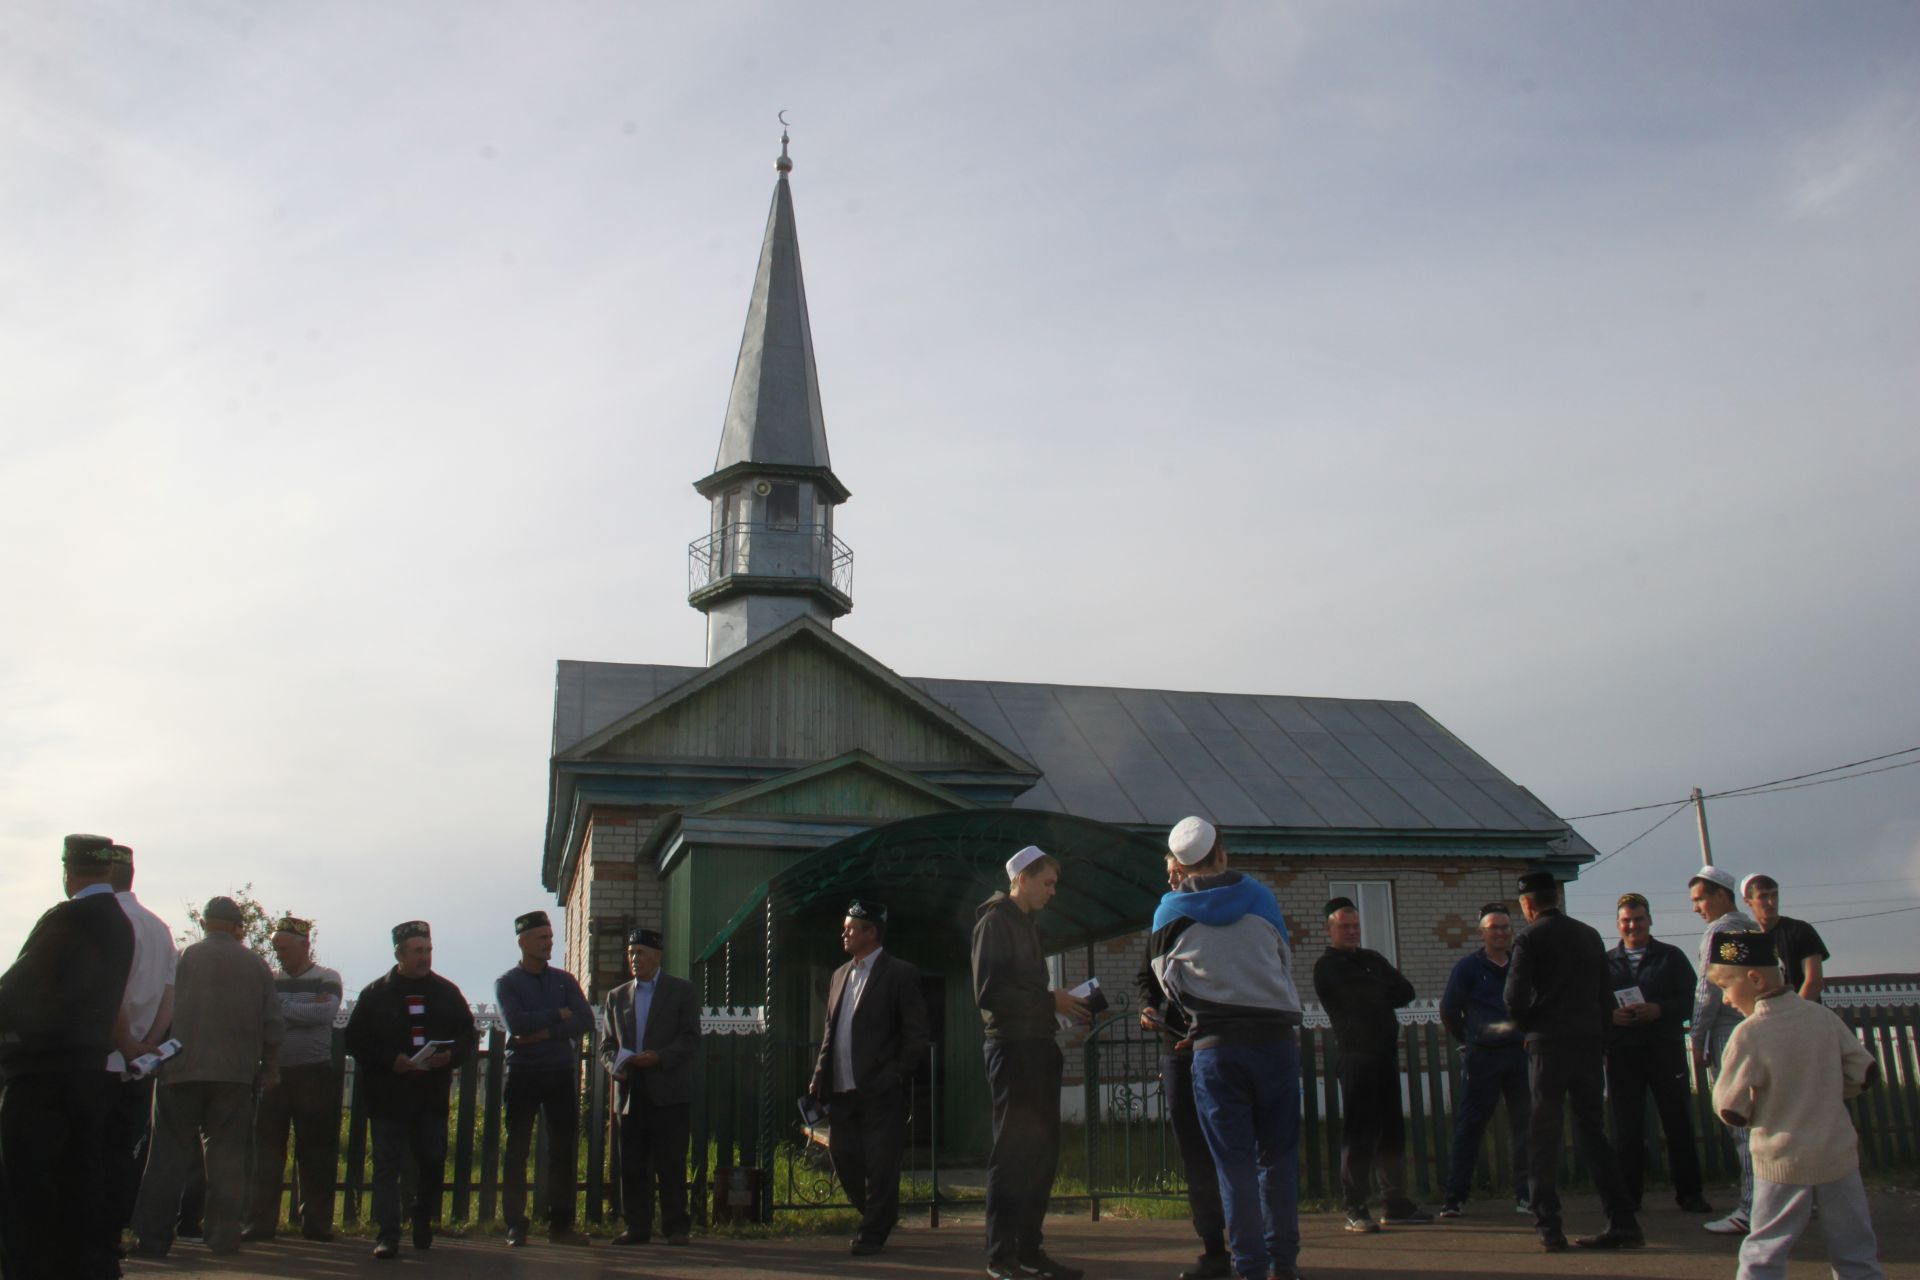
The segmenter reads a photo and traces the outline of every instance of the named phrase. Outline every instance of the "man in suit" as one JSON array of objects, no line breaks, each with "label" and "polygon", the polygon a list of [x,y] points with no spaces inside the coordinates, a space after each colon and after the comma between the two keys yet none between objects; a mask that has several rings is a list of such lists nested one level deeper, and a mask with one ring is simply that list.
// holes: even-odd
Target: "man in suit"
[{"label": "man in suit", "polygon": [[109,1243],[112,1204],[103,1141],[119,1078],[105,1069],[110,1051],[136,1056],[148,1049],[128,1036],[122,998],[133,965],[135,933],[110,884],[114,845],[107,837],[77,834],[65,837],[63,861],[65,901],[48,910],[35,925],[15,962],[0,978],[0,1178],[6,1190],[0,1217],[0,1263],[9,1277],[102,1280],[119,1274],[114,1249]]},{"label": "man in suit", "polygon": [[882,904],[856,900],[849,904],[841,929],[842,948],[851,958],[832,974],[821,1046],[808,1093],[829,1109],[829,1149],[835,1170],[853,1206],[863,1214],[860,1228],[849,1249],[855,1257],[879,1253],[898,1218],[899,1184],[913,1074],[928,1046],[928,1024],[916,967],[883,951],[887,914]]},{"label": "man in suit", "polygon": [[652,1236],[654,1186],[657,1181],[662,1225],[670,1245],[687,1245],[690,1225],[686,1173],[689,1152],[692,1079],[700,1032],[700,1008],[691,982],[661,972],[663,937],[656,929],[634,928],[627,935],[627,958],[632,980],[610,992],[603,1013],[607,1023],[600,1056],[614,1083],[613,1108],[617,1117],[622,1214],[627,1228],[611,1242],[621,1246],[645,1244]]},{"label": "man in suit", "polygon": [[1524,1034],[1529,1064],[1532,1109],[1528,1148],[1532,1207],[1543,1248],[1552,1253],[1567,1249],[1555,1176],[1561,1153],[1563,1114],[1570,1109],[1576,1135],[1608,1218],[1607,1230],[1577,1239],[1580,1247],[1606,1249],[1643,1246],[1645,1242],[1605,1131],[1603,1095],[1603,1041],[1614,1000],[1603,941],[1593,928],[1561,913],[1558,880],[1549,872],[1530,872],[1519,877],[1520,900],[1528,925],[1516,938],[1506,979],[1505,995],[1509,1013]]},{"label": "man in suit", "polygon": [[1606,1074],[1616,1143],[1626,1190],[1636,1209],[1641,1205],[1645,1159],[1645,1104],[1650,1090],[1666,1136],[1676,1200],[1683,1212],[1712,1213],[1702,1194],[1702,1176],[1691,1119],[1692,1100],[1684,1032],[1698,978],[1691,962],[1681,949],[1651,937],[1648,899],[1630,892],[1617,901],[1617,928],[1622,942],[1607,953],[1615,999],[1628,992],[1629,1002],[1611,1010],[1606,1036]]}]

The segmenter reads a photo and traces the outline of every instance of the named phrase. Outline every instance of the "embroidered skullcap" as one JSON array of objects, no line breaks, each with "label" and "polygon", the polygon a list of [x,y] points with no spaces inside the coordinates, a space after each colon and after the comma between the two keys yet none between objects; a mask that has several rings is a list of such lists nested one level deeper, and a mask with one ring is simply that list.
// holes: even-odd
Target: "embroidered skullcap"
[{"label": "embroidered skullcap", "polygon": [[1328,900],[1323,910],[1323,914],[1329,918],[1339,911],[1344,910],[1351,910],[1358,911],[1356,904],[1349,898],[1342,896]]},{"label": "embroidered skullcap", "polygon": [[216,896],[208,900],[201,912],[202,920],[217,920],[235,924],[244,924],[245,918],[241,907],[233,898],[226,896]]},{"label": "embroidered skullcap", "polygon": [[275,923],[273,931],[277,933],[285,932],[295,934],[302,937],[310,936],[314,922],[289,915],[285,915]]},{"label": "embroidered skullcap", "polygon": [[654,929],[636,926],[627,930],[626,943],[629,947],[639,945],[658,951],[664,950],[664,940],[661,932]]},{"label": "embroidered skullcap", "polygon": [[1016,853],[1006,861],[1005,868],[1009,881],[1016,879],[1030,866],[1048,855],[1037,846],[1029,845]]},{"label": "embroidered skullcap", "polygon": [[395,925],[391,932],[394,945],[398,946],[413,938],[425,938],[431,940],[430,924],[423,920],[414,920]]},{"label": "embroidered skullcap", "polygon": [[1516,886],[1517,892],[1523,895],[1534,895],[1550,897],[1557,899],[1559,892],[1559,881],[1551,872],[1541,871],[1522,873],[1517,879]]},{"label": "embroidered skullcap", "polygon": [[1704,882],[1722,888],[1730,894],[1736,894],[1738,889],[1737,883],[1732,873],[1721,867],[1708,865],[1703,867],[1688,881],[1689,889],[1693,884]]},{"label": "embroidered skullcap", "polygon": [[884,925],[887,921],[887,908],[882,904],[866,900],[856,899],[850,902],[846,910],[847,917]]},{"label": "embroidered skullcap", "polygon": [[550,926],[550,920],[547,913],[543,910],[536,910],[521,915],[514,920],[514,928],[516,937],[532,929]]},{"label": "embroidered skullcap", "polygon": [[1171,829],[1167,841],[1170,854],[1184,866],[1192,866],[1206,859],[1211,853],[1217,841],[1218,835],[1215,826],[1202,817],[1190,816],[1183,819]]},{"label": "embroidered skullcap", "polygon": [[1731,965],[1750,969],[1776,966],[1778,962],[1773,936],[1769,933],[1758,931],[1725,931],[1714,936],[1711,963]]},{"label": "embroidered skullcap", "polygon": [[106,869],[114,860],[111,853],[115,843],[108,837],[87,834],[69,834],[64,838],[62,860],[67,865],[96,871]]},{"label": "embroidered skullcap", "polygon": [[1635,892],[1629,892],[1621,895],[1617,902],[1617,909],[1637,908],[1650,910],[1649,900],[1642,894]]},{"label": "embroidered skullcap", "polygon": [[1764,873],[1753,873],[1742,879],[1739,885],[1739,894],[1743,900],[1747,899],[1756,891],[1777,891],[1779,887],[1777,881],[1772,877]]}]

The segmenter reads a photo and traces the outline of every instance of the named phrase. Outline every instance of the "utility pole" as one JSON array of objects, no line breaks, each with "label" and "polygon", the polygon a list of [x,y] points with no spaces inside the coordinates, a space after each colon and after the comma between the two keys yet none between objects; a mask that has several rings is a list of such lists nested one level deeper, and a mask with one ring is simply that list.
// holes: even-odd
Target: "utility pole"
[{"label": "utility pole", "polygon": [[1704,865],[1712,867],[1713,861],[1707,819],[1702,791],[1697,786],[1692,789],[1690,798],[1695,808],[1699,839]]}]

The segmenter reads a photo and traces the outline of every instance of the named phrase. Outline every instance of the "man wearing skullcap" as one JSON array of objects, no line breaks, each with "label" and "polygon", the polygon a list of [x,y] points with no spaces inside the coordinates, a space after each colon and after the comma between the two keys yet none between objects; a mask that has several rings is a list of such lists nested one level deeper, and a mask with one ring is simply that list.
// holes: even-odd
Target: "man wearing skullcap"
[{"label": "man wearing skullcap", "polygon": [[1497,1103],[1505,1102],[1510,1139],[1516,1211],[1531,1215],[1528,1181],[1527,1139],[1531,1110],[1527,1057],[1521,1033],[1508,1015],[1504,999],[1513,938],[1511,915],[1505,902],[1484,904],[1478,917],[1483,946],[1456,961],[1439,1005],[1440,1018],[1451,1036],[1464,1046],[1462,1085],[1450,1155],[1445,1199],[1438,1218],[1461,1217],[1469,1197],[1483,1136]]},{"label": "man wearing skullcap", "polygon": [[631,980],[608,993],[600,1060],[612,1079],[622,1214],[626,1229],[611,1242],[622,1247],[650,1241],[657,1195],[662,1228],[670,1245],[687,1245],[690,1228],[687,1183],[693,1069],[700,1036],[700,1007],[697,993],[689,980],[662,972],[663,935],[656,929],[635,926],[627,933],[627,957]]},{"label": "man wearing skullcap", "polygon": [[332,1030],[345,993],[339,973],[314,961],[311,921],[288,915],[276,922],[270,940],[278,961],[274,984],[284,1024],[278,1083],[261,1091],[256,1110],[255,1184],[247,1239],[272,1239],[278,1228],[289,1131],[293,1132],[295,1217],[306,1240],[331,1240],[342,1089],[341,1074],[333,1063]]},{"label": "man wearing skullcap", "polygon": [[1740,1247],[1738,1280],[1785,1280],[1789,1254],[1817,1207],[1832,1275],[1843,1280],[1885,1280],[1858,1162],[1858,1138],[1843,1101],[1878,1082],[1878,1063],[1838,1015],[1795,994],[1783,983],[1770,933],[1720,931],[1705,975],[1745,1017],[1728,1036],[1712,1098],[1714,1109],[1727,1124],[1747,1130],[1756,1175],[1751,1230]]},{"label": "man wearing skullcap", "polygon": [[1005,862],[1009,888],[993,894],[977,907],[971,951],[974,994],[984,1025],[984,1054],[991,1097],[993,1138],[988,1167],[985,1210],[989,1276],[996,1280],[1080,1280],[1082,1270],[1051,1259],[1042,1248],[1044,1221],[1059,1160],[1062,1054],[1055,1038],[1058,1016],[1086,1021],[1086,1003],[1065,990],[1050,990],[1045,949],[1032,916],[1049,905],[1058,888],[1059,862],[1036,846],[1026,846]]},{"label": "man wearing skullcap", "polygon": [[[136,1058],[164,1039],[172,1020],[178,952],[170,925],[141,903],[133,891],[135,868],[132,848],[117,843],[111,850],[110,880],[116,896],[134,929],[134,958],[123,1001],[123,1014]],[[114,1104],[109,1113],[105,1143],[111,1215],[108,1243],[117,1250],[124,1230],[131,1221],[150,1145],[152,1107],[156,1080],[150,1073],[136,1078],[128,1073],[126,1055],[117,1049],[108,1058],[107,1069],[119,1078]]]},{"label": "man wearing skullcap", "polygon": [[1607,954],[1617,1007],[1611,1010],[1606,1035],[1606,1075],[1614,1133],[1626,1190],[1636,1210],[1641,1204],[1646,1156],[1646,1097],[1652,1093],[1664,1132],[1676,1202],[1684,1212],[1712,1213],[1702,1194],[1702,1177],[1691,1118],[1693,1100],[1684,1031],[1698,977],[1682,949],[1652,938],[1650,906],[1645,896],[1631,892],[1618,899],[1616,923],[1621,942]]},{"label": "man wearing skullcap", "polygon": [[[1177,1002],[1168,997],[1148,958],[1136,973],[1136,989],[1141,1004],[1140,1029],[1159,1034],[1165,1046],[1159,1064],[1163,1095],[1181,1158],[1192,1225],[1204,1248],[1194,1267],[1180,1273],[1177,1280],[1225,1280],[1233,1275],[1232,1259],[1226,1243],[1224,1210],[1218,1176],[1197,1109],[1192,1072],[1193,1055],[1191,1020]],[[1192,872],[1170,847],[1164,858],[1168,889],[1177,891]]]},{"label": "man wearing skullcap", "polygon": [[1295,1280],[1300,1241],[1298,1218],[1298,1148],[1301,1118],[1298,1030],[1302,1017],[1287,926],[1271,890],[1254,877],[1229,869],[1227,847],[1212,823],[1195,815],[1176,824],[1168,836],[1168,850],[1190,872],[1175,889],[1162,897],[1154,916],[1147,954],[1162,987],[1192,1020],[1194,1101],[1218,1175],[1234,1273],[1244,1280]]},{"label": "man wearing skullcap", "polygon": [[210,1253],[225,1254],[239,1250],[250,1190],[247,1169],[256,1089],[275,1084],[284,1025],[270,967],[245,946],[245,913],[231,897],[210,898],[200,914],[204,938],[182,951],[177,970],[172,1036],[183,1048],[163,1066],[155,1096],[153,1147],[134,1213],[135,1252],[142,1257],[165,1257],[172,1245],[182,1192],[197,1160],[204,1154],[206,1177],[204,1237]]},{"label": "man wearing skullcap", "polygon": [[1807,1000],[1818,1001],[1825,986],[1824,965],[1830,954],[1817,928],[1809,922],[1783,915],[1780,910],[1780,886],[1774,878],[1763,873],[1747,875],[1740,883],[1740,894],[1749,914],[1758,928],[1771,934],[1788,987]]},{"label": "man wearing skullcap", "polygon": [[918,968],[885,949],[887,912],[883,904],[857,899],[848,905],[841,927],[842,950],[851,958],[831,975],[821,1044],[807,1092],[829,1110],[829,1151],[839,1180],[863,1221],[850,1246],[854,1257],[879,1253],[898,1218],[899,1180],[915,1071],[927,1050],[928,1027]]},{"label": "man wearing skullcap", "polygon": [[[1698,943],[1698,977],[1691,1013],[1690,1030],[1694,1068],[1705,1070],[1710,1083],[1719,1077],[1721,1056],[1732,1032],[1743,1018],[1738,1008],[1725,1000],[1720,988],[1708,980],[1707,970],[1712,961],[1719,933],[1757,931],[1758,923],[1737,909],[1737,882],[1731,871],[1705,864],[1687,883],[1694,912],[1707,923]],[[1729,1126],[1740,1169],[1739,1205],[1725,1217],[1704,1223],[1704,1229],[1714,1234],[1743,1235],[1750,1229],[1753,1192],[1753,1170],[1745,1128]]]},{"label": "man wearing skullcap", "polygon": [[574,1229],[580,1040],[591,1029],[592,1009],[572,974],[550,965],[554,934],[547,912],[536,910],[520,916],[513,922],[521,959],[496,980],[496,1001],[507,1030],[505,1098],[507,1138],[502,1182],[508,1246],[523,1246],[527,1241],[526,1179],[529,1150],[536,1113],[548,1136],[548,1239],[554,1243],[585,1244],[587,1239]]},{"label": "man wearing skullcap", "polygon": [[1381,1228],[1368,1207],[1376,1174],[1382,1191],[1384,1221],[1389,1225],[1419,1225],[1433,1221],[1405,1192],[1404,1132],[1398,1052],[1399,1024],[1395,1011],[1415,999],[1415,988],[1382,953],[1361,946],[1361,922],[1357,906],[1344,896],[1329,901],[1324,908],[1329,945],[1316,962],[1313,975],[1316,994],[1327,1013],[1339,1051],[1338,1074],[1343,1105],[1341,1177],[1348,1232],[1373,1233]]},{"label": "man wearing skullcap", "polygon": [[80,833],[65,838],[62,860],[65,900],[39,917],[14,963],[0,978],[0,1161],[0,1256],[9,1277],[77,1277],[81,1280],[105,1280],[118,1274],[116,1255],[109,1244],[111,1200],[104,1192],[103,1140],[119,1077],[104,1068],[109,1052],[137,1047],[127,1033],[121,1004],[133,961],[134,930],[111,889],[112,840]]},{"label": "man wearing skullcap", "polygon": [[1604,943],[1592,927],[1561,913],[1558,880],[1549,871],[1522,874],[1517,886],[1527,925],[1515,940],[1504,993],[1510,1016],[1524,1033],[1529,1062],[1532,1111],[1528,1148],[1531,1202],[1542,1246],[1551,1253],[1567,1249],[1557,1183],[1564,1114],[1571,1112],[1575,1133],[1608,1220],[1607,1229],[1575,1241],[1583,1248],[1610,1249],[1644,1246],[1645,1242],[1605,1129],[1603,1055],[1605,1031],[1614,1000]]},{"label": "man wearing skullcap", "polygon": [[477,1036],[472,1012],[457,985],[431,970],[433,953],[430,925],[417,919],[393,927],[395,967],[359,992],[345,1032],[346,1051],[354,1057],[361,1079],[373,1138],[372,1206],[377,1235],[374,1258],[396,1259],[401,1231],[400,1171],[405,1152],[411,1152],[416,1166],[415,1198],[410,1210],[412,1242],[416,1249],[430,1249],[443,1187],[449,1105],[454,1069],[475,1051]]}]

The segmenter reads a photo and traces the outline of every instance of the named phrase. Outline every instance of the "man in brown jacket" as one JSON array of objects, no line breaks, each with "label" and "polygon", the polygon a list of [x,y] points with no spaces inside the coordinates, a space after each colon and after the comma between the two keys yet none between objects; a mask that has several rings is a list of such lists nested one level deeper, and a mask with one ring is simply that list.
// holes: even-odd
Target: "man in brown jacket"
[{"label": "man in brown jacket", "polygon": [[181,953],[176,974],[172,1038],[181,1041],[181,1051],[164,1065],[155,1097],[152,1151],[133,1219],[138,1257],[164,1257],[171,1246],[182,1190],[203,1137],[207,1181],[205,1218],[207,1246],[215,1255],[238,1252],[247,1202],[247,1163],[256,1087],[274,1084],[284,1023],[271,969],[243,943],[244,917],[238,904],[228,897],[214,897],[201,912],[205,937]]}]

